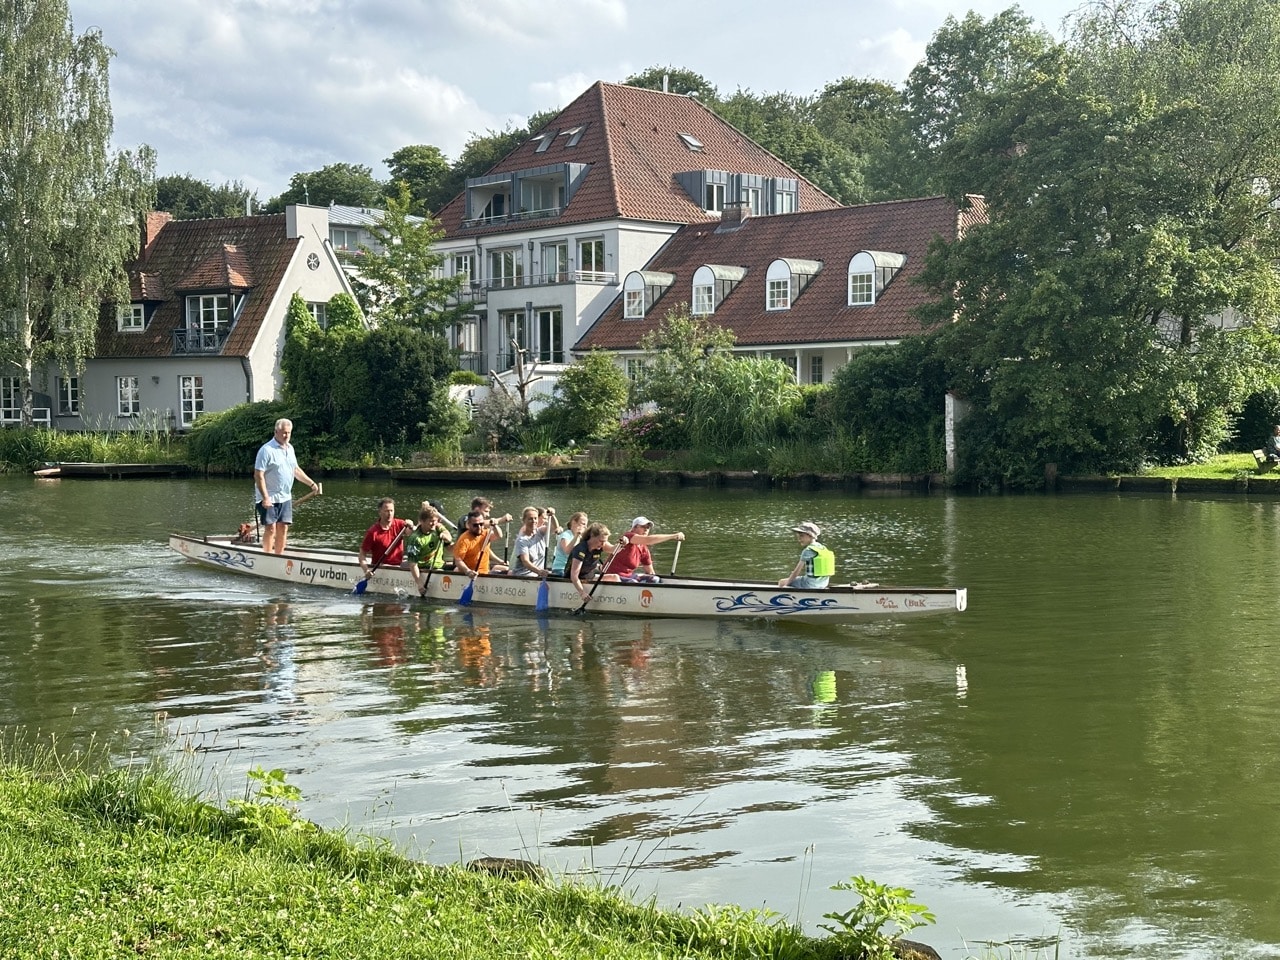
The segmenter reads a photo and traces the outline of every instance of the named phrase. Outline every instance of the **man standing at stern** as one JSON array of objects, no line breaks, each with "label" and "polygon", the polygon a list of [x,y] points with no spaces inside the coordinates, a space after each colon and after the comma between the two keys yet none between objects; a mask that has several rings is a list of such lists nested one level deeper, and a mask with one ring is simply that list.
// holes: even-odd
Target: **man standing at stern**
[{"label": "man standing at stern", "polygon": [[292,420],[281,418],[275,422],[273,437],[259,448],[254,465],[255,509],[263,527],[262,548],[264,552],[280,554],[285,550],[288,528],[292,521],[292,487],[295,481],[306,483],[314,493],[319,487],[298,465],[294,448],[289,442],[293,427]]}]

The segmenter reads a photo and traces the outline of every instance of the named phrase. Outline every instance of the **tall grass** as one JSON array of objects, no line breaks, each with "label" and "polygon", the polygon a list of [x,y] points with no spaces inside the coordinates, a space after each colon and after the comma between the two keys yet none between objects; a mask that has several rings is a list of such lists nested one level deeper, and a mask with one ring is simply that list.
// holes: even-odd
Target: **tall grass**
[{"label": "tall grass", "polygon": [[122,430],[115,428],[98,429],[75,432],[54,430],[42,427],[0,429],[0,472],[26,472],[50,463],[170,463],[183,462],[185,457],[185,438],[160,421],[150,421],[141,418],[136,429]]}]

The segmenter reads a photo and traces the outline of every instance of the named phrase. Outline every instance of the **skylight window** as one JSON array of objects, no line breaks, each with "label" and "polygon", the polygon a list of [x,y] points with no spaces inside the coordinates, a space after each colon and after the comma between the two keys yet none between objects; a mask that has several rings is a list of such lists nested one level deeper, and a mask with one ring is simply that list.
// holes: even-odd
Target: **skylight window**
[{"label": "skylight window", "polygon": [[555,133],[543,133],[532,139],[539,141],[537,146],[535,152],[544,152],[548,149],[555,137]]},{"label": "skylight window", "polygon": [[583,133],[585,129],[585,125],[580,125],[575,127],[564,130],[560,132],[559,136],[568,136],[569,138],[565,145],[566,148],[575,147],[580,141]]},{"label": "skylight window", "polygon": [[688,149],[693,152],[702,152],[703,148],[703,144],[693,136],[682,132],[677,134]]}]

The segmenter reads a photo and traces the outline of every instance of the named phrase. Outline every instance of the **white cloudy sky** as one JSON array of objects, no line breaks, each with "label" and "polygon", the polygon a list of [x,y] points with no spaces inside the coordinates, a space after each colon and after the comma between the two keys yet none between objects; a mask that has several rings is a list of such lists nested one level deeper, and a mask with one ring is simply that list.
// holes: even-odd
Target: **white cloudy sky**
[{"label": "white cloudy sky", "polygon": [[[381,179],[388,175],[383,160],[404,144],[433,143],[453,160],[471,134],[522,123],[535,111],[564,106],[595,80],[617,81],[656,64],[698,71],[724,93],[735,91],[811,93],[846,75],[902,82],[948,13],[960,18],[971,9],[987,18],[1014,4],[1014,0],[738,0],[734,4],[711,0],[68,0],[76,33],[97,26],[116,53],[110,71],[118,148],[147,143],[157,151],[159,174],[188,174],[216,184],[239,179],[263,201],[284,191],[292,174],[337,162],[364,163]],[[1021,0],[1021,8],[1053,33],[1082,0]]]}]

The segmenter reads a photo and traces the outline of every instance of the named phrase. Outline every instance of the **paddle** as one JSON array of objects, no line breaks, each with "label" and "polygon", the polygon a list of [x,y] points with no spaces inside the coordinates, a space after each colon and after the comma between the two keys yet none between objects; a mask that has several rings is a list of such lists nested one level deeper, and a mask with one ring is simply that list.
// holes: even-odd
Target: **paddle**
[{"label": "paddle", "polygon": [[458,601],[459,606],[468,606],[472,601],[474,590],[475,579],[473,576],[468,582],[461,594]]},{"label": "paddle", "polygon": [[315,496],[319,496],[323,495],[323,487],[322,483],[317,483],[316,489],[299,498],[294,501],[294,507],[299,506]]},{"label": "paddle", "polygon": [[358,581],[353,589],[352,594],[362,595],[366,592],[368,581],[402,538],[411,525],[406,522],[384,552],[381,558],[371,566],[365,577]]},{"label": "paddle", "polygon": [[582,614],[586,609],[604,575],[608,565],[602,553],[599,563],[600,569],[593,582],[592,586],[588,592],[588,597],[574,613],[576,615]]},{"label": "paddle", "polygon": [[676,567],[679,557],[682,540],[677,540],[675,550],[671,567],[670,576],[674,576],[676,571]]},{"label": "paddle", "polygon": [[546,611],[549,607],[549,588],[547,580],[547,575],[550,568],[544,568],[544,572],[541,578],[535,605],[535,611],[540,613]]}]

